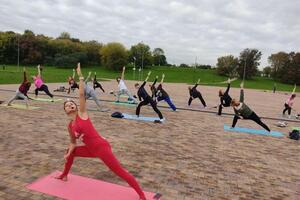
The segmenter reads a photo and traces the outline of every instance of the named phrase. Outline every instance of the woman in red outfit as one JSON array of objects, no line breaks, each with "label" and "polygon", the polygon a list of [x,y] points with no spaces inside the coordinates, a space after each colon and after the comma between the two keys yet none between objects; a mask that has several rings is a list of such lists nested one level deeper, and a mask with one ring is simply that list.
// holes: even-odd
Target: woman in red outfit
[{"label": "woman in red outfit", "polygon": [[[78,76],[80,77],[79,90],[80,103],[79,110],[75,102],[70,100],[64,103],[64,109],[66,113],[71,120],[68,126],[69,133],[71,141],[69,148],[67,152],[64,156],[66,161],[64,170],[62,174],[55,178],[67,181],[67,176],[73,163],[74,157],[87,157],[98,158],[102,160],[114,173],[124,180],[138,193],[140,200],[146,200],[145,196],[139,185],[133,176],[123,169],[118,160],[117,160],[112,152],[111,147],[108,141],[99,135],[93,126],[88,116],[86,109],[86,101],[84,93],[84,78],[82,75],[79,62],[77,69]],[[81,138],[85,146],[76,146],[76,139]]]}]

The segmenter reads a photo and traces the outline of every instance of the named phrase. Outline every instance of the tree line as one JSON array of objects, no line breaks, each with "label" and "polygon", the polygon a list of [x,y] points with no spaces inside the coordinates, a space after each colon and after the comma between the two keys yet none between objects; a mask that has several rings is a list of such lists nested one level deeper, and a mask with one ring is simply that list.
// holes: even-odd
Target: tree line
[{"label": "tree line", "polygon": [[30,30],[26,30],[21,34],[10,31],[2,32],[0,30],[0,64],[17,64],[18,60],[21,65],[33,65],[40,64],[52,66],[74,66],[78,61],[84,65],[100,65],[111,69],[118,70],[124,65],[131,64],[137,67],[168,65],[167,60],[163,48],[156,48],[152,50],[148,45],[141,42],[128,49],[122,44],[114,42],[112,43],[104,44],[94,40],[90,41],[81,41],[76,38],[72,38],[70,34],[66,32],[61,33],[57,38],[48,37],[42,34],[36,34]]},{"label": "tree line", "polygon": [[275,53],[268,57],[268,61],[270,64],[270,66],[264,68],[262,72],[259,71],[258,68],[262,54],[258,49],[251,49],[247,48],[240,53],[239,57],[235,57],[232,55],[223,56],[218,58],[216,66],[217,68],[217,73],[222,76],[243,78],[245,73],[245,79],[250,79],[262,73],[264,75],[272,78],[277,81],[284,83],[293,84],[300,84],[300,52],[289,52],[291,53],[281,52]]}]

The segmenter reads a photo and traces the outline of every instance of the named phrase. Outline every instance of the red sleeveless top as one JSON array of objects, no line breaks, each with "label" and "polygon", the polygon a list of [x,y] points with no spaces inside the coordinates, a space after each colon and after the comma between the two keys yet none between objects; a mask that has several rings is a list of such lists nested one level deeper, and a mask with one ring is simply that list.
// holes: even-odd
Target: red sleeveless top
[{"label": "red sleeveless top", "polygon": [[70,129],[72,134],[76,139],[82,136],[83,142],[86,146],[96,148],[100,148],[104,145],[109,145],[108,141],[99,135],[99,133],[97,132],[89,118],[86,120],[81,119],[77,114],[75,121],[72,123],[71,121],[69,124],[69,129]]}]

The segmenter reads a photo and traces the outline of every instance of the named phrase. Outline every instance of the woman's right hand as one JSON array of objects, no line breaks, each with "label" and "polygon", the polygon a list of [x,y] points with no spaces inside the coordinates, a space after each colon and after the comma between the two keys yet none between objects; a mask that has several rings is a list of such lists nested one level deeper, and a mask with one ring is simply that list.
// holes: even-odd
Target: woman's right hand
[{"label": "woman's right hand", "polygon": [[68,157],[71,155],[68,153],[64,155],[64,159],[67,163],[68,160]]}]

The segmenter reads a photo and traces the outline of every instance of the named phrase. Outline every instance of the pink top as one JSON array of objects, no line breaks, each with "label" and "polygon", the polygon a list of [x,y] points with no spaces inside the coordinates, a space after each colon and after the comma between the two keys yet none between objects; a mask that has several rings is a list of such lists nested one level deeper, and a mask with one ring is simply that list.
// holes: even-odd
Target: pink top
[{"label": "pink top", "polygon": [[35,76],[37,77],[34,77],[34,83],[37,88],[39,88],[44,84],[42,80],[39,76]]},{"label": "pink top", "polygon": [[78,139],[82,134],[83,143],[87,146],[92,148],[93,149],[97,149],[103,147],[103,145],[109,145],[108,141],[101,137],[93,126],[93,125],[89,118],[86,120],[81,119],[77,114],[75,121],[69,123],[69,126],[68,126],[71,131],[72,135]]},{"label": "pink top", "polygon": [[289,105],[289,107],[292,107],[294,102],[294,100],[295,98],[292,99],[292,96],[288,98],[285,103]]}]

